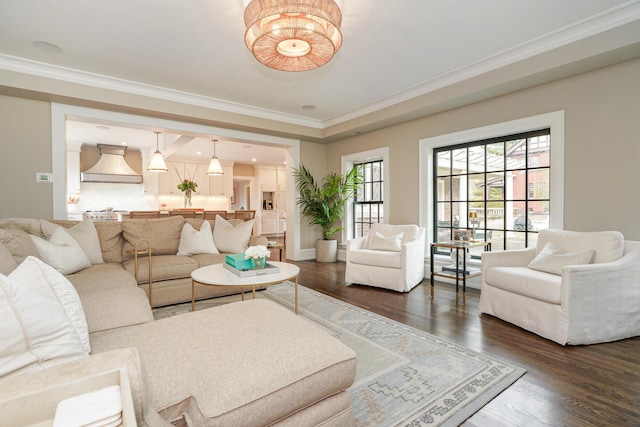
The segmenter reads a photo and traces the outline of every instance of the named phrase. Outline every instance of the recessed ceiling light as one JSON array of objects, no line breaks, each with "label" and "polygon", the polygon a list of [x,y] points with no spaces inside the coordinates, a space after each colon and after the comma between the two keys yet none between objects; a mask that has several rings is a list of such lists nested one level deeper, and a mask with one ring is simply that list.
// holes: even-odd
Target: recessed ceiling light
[{"label": "recessed ceiling light", "polygon": [[317,108],[315,105],[307,104],[301,106],[301,109],[306,110],[313,110]]},{"label": "recessed ceiling light", "polygon": [[252,158],[252,162],[256,162],[258,160],[256,158]]},{"label": "recessed ceiling light", "polygon": [[126,146],[127,144],[127,142],[123,141],[122,140],[121,145]]},{"label": "recessed ceiling light", "polygon": [[53,53],[63,53],[63,49],[60,47],[52,43],[44,41],[38,40],[34,40],[36,41],[32,41],[32,45],[38,49],[42,51]]},{"label": "recessed ceiling light", "polygon": [[198,155],[202,155],[202,152],[201,151],[197,151],[196,154]]}]

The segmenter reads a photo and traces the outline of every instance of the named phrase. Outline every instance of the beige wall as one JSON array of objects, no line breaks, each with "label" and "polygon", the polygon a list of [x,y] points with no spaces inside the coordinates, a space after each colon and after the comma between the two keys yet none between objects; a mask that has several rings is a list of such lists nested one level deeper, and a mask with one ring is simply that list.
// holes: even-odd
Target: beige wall
[{"label": "beige wall", "polygon": [[249,176],[247,177],[255,176],[255,170],[253,165],[243,164],[234,164],[234,168],[233,172],[234,176]]},{"label": "beige wall", "polygon": [[4,96],[0,97],[0,217],[17,217],[52,218],[53,214],[52,198],[53,194],[52,183],[36,183],[36,173],[41,172],[52,173],[51,132],[51,112],[50,103]]},{"label": "beige wall", "polygon": [[637,213],[640,209],[638,186],[640,177],[640,59],[525,90],[410,122],[335,142],[327,146],[327,168],[340,171],[342,155],[386,146],[390,147],[389,169],[392,199],[387,209],[389,222],[400,223],[419,221],[418,189],[419,169],[419,140],[421,139],[560,110],[565,110],[565,149],[564,180],[564,228],[571,230],[621,230],[628,240],[640,240],[640,229]]},{"label": "beige wall", "polygon": [[[301,161],[319,178],[329,170],[341,171],[341,155],[390,146],[389,165],[391,192],[388,209],[389,222],[418,222],[418,141],[424,138],[560,110],[565,110],[565,184],[564,225],[566,229],[584,230],[616,229],[623,232],[627,239],[640,240],[640,228],[635,214],[640,208],[637,185],[640,180],[640,119],[640,59],[420,119],[325,145],[302,141],[300,151]],[[3,198],[0,207],[0,217],[17,216],[52,217],[52,189],[50,184],[35,184],[36,172],[51,172],[51,134],[50,103],[0,95],[0,194]],[[306,219],[301,219],[300,249],[313,248],[320,231],[306,226]]]},{"label": "beige wall", "polygon": [[[309,170],[316,180],[321,180],[328,170],[326,163],[326,145],[302,141],[300,148],[300,162]],[[300,218],[300,246],[301,250],[308,249],[315,249],[315,244],[316,240],[322,238],[321,228],[317,225],[309,226],[307,218]],[[340,171],[340,167],[335,170]],[[297,164],[292,167],[297,167]]]}]

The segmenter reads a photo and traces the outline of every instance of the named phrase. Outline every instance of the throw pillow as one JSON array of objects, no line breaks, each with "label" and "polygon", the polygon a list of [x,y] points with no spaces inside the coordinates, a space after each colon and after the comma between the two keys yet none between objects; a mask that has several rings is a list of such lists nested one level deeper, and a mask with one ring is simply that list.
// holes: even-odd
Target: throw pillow
[{"label": "throw pillow", "polygon": [[7,247],[2,243],[0,243],[0,274],[8,274],[15,269],[18,265],[13,256]]},{"label": "throw pillow", "polygon": [[374,250],[389,251],[393,251],[397,252],[401,251],[402,241],[405,233],[400,233],[393,235],[389,236],[385,236],[379,232],[376,232],[371,236],[369,249]]},{"label": "throw pillow", "polygon": [[26,231],[19,229],[0,229],[0,243],[4,244],[11,254],[16,262],[16,265],[22,262],[28,256],[38,256],[39,253],[37,248]]},{"label": "throw pillow", "polygon": [[60,305],[56,302],[51,301],[36,292],[0,274],[0,318],[2,322],[0,329],[0,377],[8,377],[77,359],[86,356],[76,332]]},{"label": "throw pillow", "polygon": [[29,234],[41,235],[41,225],[39,219],[29,218],[4,218],[0,220],[0,229],[12,229],[21,230]]},{"label": "throw pillow", "polygon": [[581,265],[590,263],[594,254],[594,250],[589,250],[577,252],[563,253],[552,243],[547,243],[536,257],[528,264],[528,268],[553,274],[561,275],[562,271],[562,267],[570,265]]},{"label": "throw pillow", "polygon": [[213,254],[218,254],[219,252],[214,243],[210,222],[204,220],[199,230],[195,230],[191,224],[185,222],[181,233],[179,247],[177,255]]},{"label": "throw pillow", "polygon": [[122,231],[122,223],[115,221],[94,222],[94,226],[99,237],[100,244],[103,258],[106,263],[123,263],[122,255],[124,242]]},{"label": "throw pillow", "polygon": [[249,220],[238,224],[234,226],[221,216],[217,215],[213,235],[214,241],[217,248],[221,253],[243,253],[247,249],[252,232],[254,223],[255,220]]},{"label": "throw pillow", "polygon": [[82,305],[79,297],[73,285],[62,275],[54,269],[37,258],[29,256],[8,277],[18,283],[60,305],[77,333],[86,354],[90,353],[90,345],[88,331],[88,327]]},{"label": "throw pillow", "polygon": [[37,236],[29,235],[37,248],[41,259],[62,274],[71,274],[80,270],[90,267],[91,263],[78,243],[62,227],[58,227],[53,233],[49,241],[47,241]]},{"label": "throw pillow", "polygon": [[174,216],[165,218],[139,219],[125,219],[122,223],[123,236],[125,241],[123,247],[123,260],[134,259],[134,247],[136,242],[141,239],[149,239],[154,255],[175,255],[178,251],[180,235],[185,221],[182,216]]},{"label": "throw pillow", "polygon": [[[83,250],[92,264],[103,264],[104,262],[100,245],[99,237],[93,222],[88,220],[84,220],[70,228],[62,228],[73,237]],[[55,230],[61,226],[42,219],[42,231],[45,236],[51,236]]]}]

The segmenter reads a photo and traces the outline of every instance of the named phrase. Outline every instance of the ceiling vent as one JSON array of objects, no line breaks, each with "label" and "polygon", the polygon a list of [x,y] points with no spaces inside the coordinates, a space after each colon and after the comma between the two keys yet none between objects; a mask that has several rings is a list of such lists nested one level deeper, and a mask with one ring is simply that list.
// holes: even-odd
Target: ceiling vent
[{"label": "ceiling vent", "polygon": [[132,169],[127,163],[124,157],[127,148],[121,146],[101,144],[97,144],[100,151],[100,158],[94,166],[87,170],[81,173],[81,182],[88,182],[117,183],[130,183],[137,184],[142,183],[142,176]]}]

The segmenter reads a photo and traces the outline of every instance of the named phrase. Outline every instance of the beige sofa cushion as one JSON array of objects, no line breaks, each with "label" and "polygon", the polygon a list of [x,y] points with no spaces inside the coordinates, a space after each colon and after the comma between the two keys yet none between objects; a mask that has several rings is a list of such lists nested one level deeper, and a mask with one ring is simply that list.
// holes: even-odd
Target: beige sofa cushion
[{"label": "beige sofa cushion", "polygon": [[226,262],[226,254],[198,254],[196,255],[192,255],[191,258],[195,259],[198,263],[198,268],[214,264]]},{"label": "beige sofa cushion", "polygon": [[135,243],[141,239],[149,239],[154,254],[159,255],[174,255],[178,252],[180,235],[184,222],[184,218],[180,216],[172,216],[174,217],[147,219],[125,219],[122,223],[122,227],[124,240],[122,260],[132,259],[134,256],[133,252]]},{"label": "beige sofa cushion", "polygon": [[94,334],[91,343],[95,353],[126,347],[137,347],[147,378],[151,403],[156,410],[184,408],[195,425],[203,426],[214,425],[269,425],[293,413],[304,409],[327,397],[341,392],[352,384],[355,373],[355,353],[325,331],[273,302],[258,299],[244,301],[155,321],[147,324]]},{"label": "beige sofa cushion", "polygon": [[[192,271],[198,268],[198,262],[193,257],[173,255],[154,255],[152,258],[152,278],[154,282],[165,280],[185,278],[190,278]],[[149,283],[149,278],[148,257],[138,257],[138,284]],[[135,259],[124,261],[123,265],[125,269],[135,275]]]},{"label": "beige sofa cushion", "polygon": [[122,223],[114,221],[105,221],[103,222],[95,222],[94,225],[98,234],[104,262],[109,263],[120,263],[123,261],[122,256],[124,241],[122,233]]},{"label": "beige sofa cushion", "polygon": [[2,218],[0,221],[0,229],[16,229],[24,231],[29,234],[41,236],[41,230],[40,219],[24,218]]},{"label": "beige sofa cushion", "polygon": [[29,234],[25,231],[21,229],[0,229],[0,241],[9,251],[12,255],[16,263],[19,264],[25,260],[27,256],[33,256],[38,257],[40,256],[37,248],[31,239]]},{"label": "beige sofa cushion", "polygon": [[110,263],[96,265],[66,277],[73,284],[77,291],[83,306],[88,327],[90,333],[105,330],[152,321],[153,317],[146,293],[138,287],[132,274],[126,271],[121,264]]},{"label": "beige sofa cushion", "polygon": [[13,256],[7,247],[2,243],[0,243],[0,274],[8,275],[10,273],[18,266],[18,264],[13,257]]}]

